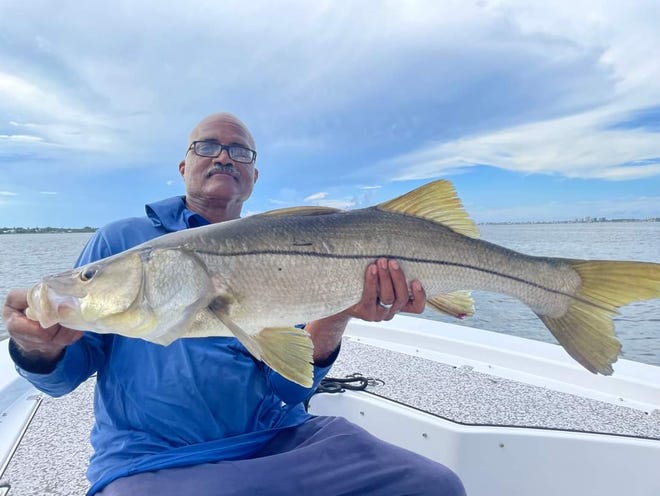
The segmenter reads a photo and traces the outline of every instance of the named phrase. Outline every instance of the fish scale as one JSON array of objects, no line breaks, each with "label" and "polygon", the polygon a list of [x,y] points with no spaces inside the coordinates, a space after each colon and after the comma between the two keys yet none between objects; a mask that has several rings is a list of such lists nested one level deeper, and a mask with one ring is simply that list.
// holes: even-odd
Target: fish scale
[{"label": "fish scale", "polygon": [[[509,294],[531,307],[570,355],[593,373],[611,374],[621,348],[611,320],[620,306],[639,300],[660,297],[660,264],[623,261],[594,261],[530,256],[478,239],[478,234],[450,183],[441,179],[374,207],[345,212],[323,207],[294,207],[165,235],[122,253],[63,274],[47,277],[30,290],[28,316],[43,323],[55,320],[71,328],[138,337],[165,345],[178,338],[235,335],[253,355],[287,378],[309,388],[312,383],[312,343],[306,332],[292,326],[336,314],[361,300],[365,268],[379,258],[398,259],[408,280],[418,279],[425,288],[429,307],[458,317],[472,314],[474,305],[466,290],[480,290]],[[142,284],[121,284],[135,279],[142,273]],[[132,329],[119,324],[131,322]]]},{"label": "fish scale", "polygon": [[[430,221],[368,208],[351,212],[350,217],[340,213],[311,217],[287,218],[252,217],[232,229],[223,229],[223,235],[230,241],[207,254],[200,254],[211,271],[221,273],[224,279],[235,281],[232,287],[243,298],[260,294],[253,289],[264,286],[287,289],[261,296],[269,308],[276,306],[289,309],[282,318],[320,318],[332,311],[340,311],[358,301],[367,265],[381,257],[398,259],[408,279],[422,280],[428,294],[439,294],[465,289],[505,292],[520,299],[538,311],[550,315],[563,314],[571,296],[579,285],[579,279],[567,263],[551,259],[527,256],[484,241],[463,236]],[[246,251],[243,239],[245,232],[252,233],[259,243],[253,243]],[[291,299],[306,303],[307,307],[294,314]],[[369,244],[364,243],[365,234],[374,224],[378,227]],[[250,318],[262,325],[261,312],[250,312]],[[262,306],[256,300],[244,309]],[[332,296],[322,289],[328,287],[334,288]],[[253,266],[259,267],[255,273],[249,272]],[[437,246],[445,247],[439,253]]]}]

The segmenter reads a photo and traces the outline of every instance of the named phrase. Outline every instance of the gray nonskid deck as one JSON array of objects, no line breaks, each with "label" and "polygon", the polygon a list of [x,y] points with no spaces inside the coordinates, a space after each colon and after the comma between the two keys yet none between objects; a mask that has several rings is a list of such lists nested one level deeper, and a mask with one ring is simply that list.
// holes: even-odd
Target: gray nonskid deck
[{"label": "gray nonskid deck", "polygon": [[[660,416],[528,385],[387,350],[344,339],[340,356],[328,375],[335,377],[356,373],[380,379],[385,384],[368,387],[369,392],[462,424],[496,425],[574,430],[660,439]],[[90,379],[67,397],[57,399],[45,397],[3,478],[11,484],[10,496],[55,496],[84,495],[89,486],[84,474],[92,450],[88,440],[93,421],[92,411],[94,379]]]},{"label": "gray nonskid deck", "polygon": [[53,398],[45,396],[3,477],[12,486],[8,496],[72,496],[84,495],[89,487],[85,473],[92,449],[88,439],[93,423],[93,392],[95,379],[90,379],[64,398]]},{"label": "gray nonskid deck", "polygon": [[369,392],[461,424],[528,427],[592,432],[660,439],[660,411],[649,414],[641,411],[551,390],[473,371],[468,368],[458,368],[426,359],[371,346],[349,339],[344,339],[341,354],[328,375],[334,377],[341,377],[356,373],[379,379],[385,383],[372,385],[367,388]]}]

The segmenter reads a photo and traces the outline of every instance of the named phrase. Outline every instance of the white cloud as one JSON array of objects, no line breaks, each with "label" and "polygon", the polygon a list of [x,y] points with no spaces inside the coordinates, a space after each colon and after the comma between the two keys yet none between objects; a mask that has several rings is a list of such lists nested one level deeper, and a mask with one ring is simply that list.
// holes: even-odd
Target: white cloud
[{"label": "white cloud", "polygon": [[24,135],[12,135],[0,134],[0,140],[5,141],[19,143],[34,143],[39,142],[44,140],[38,136]]},{"label": "white cloud", "polygon": [[32,121],[23,123],[13,119],[8,122],[12,127],[29,129],[30,134],[0,135],[0,139],[10,141],[17,145],[42,145],[49,148],[56,147],[80,150],[105,150],[116,140],[104,127],[103,119],[92,110],[86,108],[82,103],[71,99],[55,84],[47,80],[37,81],[5,72],[0,72],[0,109],[7,115],[28,115]]},{"label": "white cloud", "polygon": [[354,200],[330,199],[325,199],[318,202],[317,201],[317,205],[320,206],[339,209],[344,210],[348,209],[352,207],[356,204]]},{"label": "white cloud", "polygon": [[[362,146],[362,140],[402,137],[395,149],[408,151],[386,165],[401,179],[432,177],[456,172],[480,162],[511,170],[617,180],[658,175],[658,164],[641,165],[639,161],[658,157],[658,132],[610,128],[636,109],[660,105],[660,64],[658,60],[660,4],[655,0],[625,1],[574,0],[559,2],[512,0],[379,2],[378,8],[365,8],[363,2],[302,1],[198,2],[164,5],[154,1],[135,2],[118,9],[105,4],[60,2],[58,23],[39,13],[51,4],[46,1],[8,3],[0,12],[4,36],[14,47],[0,54],[11,61],[0,71],[0,112],[18,132],[0,136],[30,136],[36,141],[14,140],[17,151],[86,152],[112,155],[110,160],[93,162],[93,168],[143,165],[143,158],[166,160],[202,113],[222,109],[238,112],[256,129],[258,143],[272,153],[324,155],[335,146]],[[81,39],[76,33],[89,33],[89,19],[99,19],[92,38]],[[62,168],[83,167],[81,160],[61,160]],[[544,94],[536,85],[546,82],[554,90]],[[520,101],[515,110],[497,98]],[[467,118],[469,104],[476,107]]]},{"label": "white cloud", "polygon": [[60,192],[50,191],[40,191],[39,193],[43,195],[58,195],[59,193]]},{"label": "white cloud", "polygon": [[269,203],[279,208],[279,207],[292,206],[293,204],[292,202],[284,200],[274,199],[268,199]]},{"label": "white cloud", "polygon": [[[660,3],[651,1],[630,2],[580,0],[561,6],[561,2],[529,2],[521,0],[481,1],[491,21],[488,25],[494,42],[507,41],[512,54],[532,51],[536,67],[555,65],[559,70],[566,61],[581,54],[594,54],[602,85],[590,84],[574,88],[565,97],[569,105],[561,107],[560,102],[542,102],[549,114],[560,112],[561,117],[536,119],[523,124],[503,126],[497,123],[477,133],[463,133],[455,139],[437,140],[379,164],[399,180],[428,178],[457,173],[473,165],[484,164],[520,172],[558,174],[570,177],[616,180],[636,179],[660,175],[660,132],[642,128],[626,128],[619,126],[638,111],[660,106],[660,60],[656,54],[660,41],[660,32],[654,19],[660,18]],[[564,82],[581,77],[579,72],[562,75]],[[533,88],[508,88],[508,91],[529,92]],[[499,33],[493,34],[498,19],[502,22]],[[591,93],[601,93],[599,99],[593,101]],[[470,71],[470,66],[460,69]]]},{"label": "white cloud", "polygon": [[438,177],[474,165],[490,165],[509,170],[527,173],[561,174],[568,177],[616,180],[635,179],[660,175],[660,133],[642,129],[621,129],[613,126],[630,117],[628,113],[597,110],[567,117],[508,128],[471,137],[465,137],[426,147],[384,162],[386,166],[397,166],[395,170],[401,171],[396,179],[400,180]]},{"label": "white cloud", "polygon": [[319,192],[308,196],[304,199],[304,201],[309,202],[317,201],[325,199],[328,195],[328,193],[326,192]]},{"label": "white cloud", "polygon": [[617,98],[626,100],[628,107],[642,107],[651,102],[658,102],[660,87],[653,82],[660,80],[660,65],[657,58],[657,49],[660,39],[656,19],[660,18],[660,4],[654,0],[641,0],[636,2],[591,0],[572,0],[563,2],[528,2],[523,0],[492,1],[493,8],[504,12],[525,36],[539,36],[563,38],[581,46],[595,48],[603,51],[599,61],[610,70]]},{"label": "white cloud", "polygon": [[13,192],[9,191],[0,191],[0,196],[18,196],[18,193]]}]

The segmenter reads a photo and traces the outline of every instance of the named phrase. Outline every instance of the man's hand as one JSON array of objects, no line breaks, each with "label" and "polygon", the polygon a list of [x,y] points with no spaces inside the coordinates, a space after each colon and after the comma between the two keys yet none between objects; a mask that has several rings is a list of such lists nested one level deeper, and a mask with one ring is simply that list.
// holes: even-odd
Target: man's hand
[{"label": "man's hand", "polygon": [[361,301],[346,311],[350,316],[364,320],[376,322],[386,320],[391,320],[398,312],[406,312],[419,314],[423,312],[426,301],[426,295],[419,281],[412,281],[409,292],[407,281],[399,264],[396,260],[388,260],[383,258],[368,266],[365,276],[365,283]]},{"label": "man's hand", "polygon": [[376,322],[386,320],[391,320],[397,312],[421,313],[424,309],[426,300],[426,294],[419,281],[412,281],[410,291],[404,274],[396,260],[388,260],[383,258],[368,266],[365,275],[365,282],[361,299],[357,304],[340,313],[317,321],[309,322],[305,328],[309,333],[314,345],[314,363],[321,363],[329,357],[339,344],[347,324],[350,318],[358,318],[363,320]]},{"label": "man's hand", "polygon": [[27,318],[24,313],[28,306],[26,289],[16,289],[10,291],[6,299],[3,310],[3,318],[10,336],[23,356],[29,360],[55,361],[59,358],[65,347],[81,338],[83,333],[62,326],[58,324],[45,329],[37,322]]}]

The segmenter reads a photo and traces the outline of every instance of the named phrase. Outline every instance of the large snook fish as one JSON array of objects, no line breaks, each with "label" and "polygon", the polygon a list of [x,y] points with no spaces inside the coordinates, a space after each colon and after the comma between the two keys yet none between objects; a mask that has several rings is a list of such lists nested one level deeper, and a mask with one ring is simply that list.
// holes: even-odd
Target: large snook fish
[{"label": "large snook fish", "polygon": [[610,374],[622,346],[615,337],[612,319],[619,307],[633,301],[660,297],[660,264],[619,261],[592,261],[528,256],[478,239],[476,227],[465,213],[449,181],[432,182],[398,198],[373,207],[350,211],[311,207],[285,209],[165,235],[117,255],[44,279],[30,290],[28,316],[47,327],[58,322],[70,328],[136,337],[165,345],[180,337],[236,336],[252,354],[289,379],[309,388],[312,382],[312,344],[306,332],[292,325],[332,315],[355,304],[361,296],[366,265],[381,257],[397,259],[409,280],[420,279],[432,308],[458,317],[474,311],[468,290],[483,290],[509,294],[531,307],[571,356],[593,373]]}]

